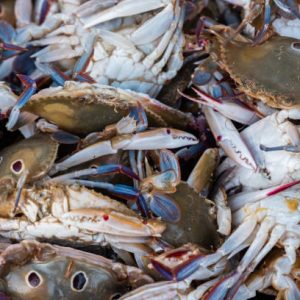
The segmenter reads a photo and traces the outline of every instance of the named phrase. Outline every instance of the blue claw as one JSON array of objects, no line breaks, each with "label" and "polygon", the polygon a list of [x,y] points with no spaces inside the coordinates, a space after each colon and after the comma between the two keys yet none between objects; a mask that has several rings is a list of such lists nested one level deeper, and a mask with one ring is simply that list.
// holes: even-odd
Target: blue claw
[{"label": "blue claw", "polygon": [[157,261],[153,259],[151,259],[151,263],[156,270],[157,271],[164,277],[168,280],[174,280],[174,277],[172,272],[169,268]]},{"label": "blue claw", "polygon": [[37,87],[35,81],[30,78],[29,76],[18,74],[17,76],[25,87],[25,89],[21,95],[20,96],[15,106],[16,108],[20,110],[30,99],[32,96],[36,91]]},{"label": "blue claw", "polygon": [[167,222],[174,223],[178,222],[180,220],[181,216],[181,212],[180,208],[173,199],[163,194],[162,194],[155,192],[152,195],[150,203],[150,208],[152,212],[156,215],[160,217]]},{"label": "blue claw", "polygon": [[160,153],[160,166],[161,172],[167,171],[170,170],[174,170],[179,177],[180,177],[180,168],[178,160],[175,154],[169,150],[161,150]]},{"label": "blue claw", "polygon": [[197,256],[190,258],[190,259],[182,264],[178,267],[177,267],[175,275],[176,280],[179,281],[183,280],[188,277],[196,271],[198,270],[199,266],[199,260],[204,256]]},{"label": "blue claw", "polygon": [[147,129],[148,125],[148,120],[145,111],[139,101],[137,106],[130,109],[130,113],[129,116],[135,120],[136,120],[137,124],[137,132],[141,132]]},{"label": "blue claw", "polygon": [[129,168],[125,166],[116,164],[107,164],[109,165],[104,165],[97,168],[97,174],[100,175],[104,175],[114,173],[120,173],[126,175],[131,178],[133,179],[140,180],[137,174],[135,173]]},{"label": "blue claw", "polygon": [[199,260],[204,256],[202,255],[195,255],[197,256],[190,257],[186,262],[182,263],[178,266],[173,269],[171,269],[163,264],[159,262],[154,259],[151,259],[151,262],[154,268],[163,276],[168,280],[174,280],[179,281],[183,280],[188,277],[196,271],[199,267]]}]

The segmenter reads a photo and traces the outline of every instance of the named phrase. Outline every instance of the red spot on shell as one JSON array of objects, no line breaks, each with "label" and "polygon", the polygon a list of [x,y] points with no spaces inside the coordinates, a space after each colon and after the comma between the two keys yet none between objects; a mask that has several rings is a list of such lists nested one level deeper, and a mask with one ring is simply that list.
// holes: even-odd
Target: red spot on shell
[{"label": "red spot on shell", "polygon": [[14,162],[12,166],[12,168],[15,172],[19,173],[21,171],[23,166],[22,161],[18,160],[19,161]]},{"label": "red spot on shell", "polygon": [[103,214],[103,217],[104,221],[108,221],[109,220],[109,216],[105,214],[104,216]]},{"label": "red spot on shell", "polygon": [[220,135],[217,136],[217,141],[221,141],[222,140],[222,136]]}]

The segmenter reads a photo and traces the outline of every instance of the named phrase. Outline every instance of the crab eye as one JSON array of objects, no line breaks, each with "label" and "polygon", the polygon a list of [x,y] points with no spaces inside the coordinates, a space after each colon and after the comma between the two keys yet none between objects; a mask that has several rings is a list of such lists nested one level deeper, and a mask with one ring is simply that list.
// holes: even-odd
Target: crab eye
[{"label": "crab eye", "polygon": [[300,42],[293,42],[291,46],[293,50],[299,51],[300,49]]},{"label": "crab eye", "polygon": [[166,130],[167,134],[171,134],[171,130],[169,129]]},{"label": "crab eye", "polygon": [[35,288],[41,285],[41,284],[43,280],[42,281],[42,276],[38,273],[36,271],[32,271],[27,274],[26,279],[27,283],[30,287]]},{"label": "crab eye", "polygon": [[18,160],[14,161],[11,165],[11,171],[15,174],[20,174],[22,172],[24,168],[24,164],[22,160]]},{"label": "crab eye", "polygon": [[74,274],[71,279],[71,286],[72,290],[77,291],[75,292],[80,292],[84,290],[85,289],[87,285],[88,279],[85,273],[81,271],[79,271]]}]

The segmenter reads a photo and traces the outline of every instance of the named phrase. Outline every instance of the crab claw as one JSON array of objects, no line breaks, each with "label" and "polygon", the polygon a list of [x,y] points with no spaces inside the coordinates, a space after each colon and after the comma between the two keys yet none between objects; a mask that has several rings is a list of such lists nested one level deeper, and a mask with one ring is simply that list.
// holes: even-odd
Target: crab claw
[{"label": "crab claw", "polygon": [[[173,250],[172,250],[167,253],[162,254],[165,259],[174,261],[172,262],[179,261],[172,267],[168,266],[162,262],[161,262],[159,257],[151,259],[151,263],[154,268],[164,277],[169,280],[174,280],[179,281],[183,280],[188,277],[196,271],[199,267],[199,260],[205,255],[201,253],[195,254],[189,253],[189,250],[183,247]],[[180,261],[185,260],[182,262]]]},{"label": "crab claw", "polygon": [[155,129],[138,133],[132,136],[128,139],[125,135],[123,139],[112,139],[113,147],[118,149],[122,148],[124,150],[153,150],[162,149],[166,148],[171,149],[177,148],[189,145],[197,144],[199,141],[195,136],[189,133],[180,130],[169,128],[159,128]]},{"label": "crab claw", "polygon": [[7,122],[6,127],[9,131],[10,130],[14,127],[18,120],[20,115],[20,111],[23,106],[29,101],[31,97],[36,91],[36,84],[34,80],[33,80],[29,77],[25,75],[19,75],[21,74],[17,75],[20,80],[25,87],[25,89],[19,97],[19,98],[16,104],[13,108],[10,114],[8,124]]},{"label": "crab claw", "polygon": [[179,162],[175,154],[168,150],[164,149],[160,151],[160,168],[162,172],[170,170],[172,170],[175,172],[176,176],[176,180],[175,184],[177,184],[179,183],[181,178],[181,174],[180,169]]},{"label": "crab claw", "polygon": [[203,110],[210,128],[216,140],[220,145],[226,154],[233,160],[240,165],[246,168],[255,170],[257,169],[257,165],[252,155],[246,145],[241,138],[239,133],[231,121],[225,117],[221,114],[208,107],[204,107]]},{"label": "crab claw", "polygon": [[[109,165],[105,165],[97,167],[84,169],[72,172],[55,177],[48,180],[48,182],[63,182],[63,183],[71,179],[78,178],[84,176],[101,175],[105,175],[114,173],[118,173],[123,174],[133,179],[138,180],[140,180],[139,179],[138,175],[134,173],[131,169],[125,166],[118,164],[107,164]],[[134,196],[136,197],[137,195],[135,192]],[[121,194],[123,194],[121,191],[118,191]],[[128,196],[132,195],[132,193],[131,192]],[[112,191],[117,192],[117,190]],[[124,194],[125,196],[127,193]]]},{"label": "crab claw", "polygon": [[150,208],[151,210],[156,216],[161,217],[164,221],[172,223],[177,223],[181,218],[181,213],[180,208],[175,201],[171,198],[163,194],[156,192],[155,192],[151,194],[150,201]]},{"label": "crab claw", "polygon": [[257,113],[242,103],[238,101],[228,100],[224,101],[218,98],[215,98],[207,94],[201,90],[193,87],[193,91],[201,98],[197,99],[185,94],[181,93],[184,97],[192,101],[211,107],[216,110],[222,114],[226,117],[234,121],[238,122],[242,124],[250,125],[259,120],[256,114]]}]

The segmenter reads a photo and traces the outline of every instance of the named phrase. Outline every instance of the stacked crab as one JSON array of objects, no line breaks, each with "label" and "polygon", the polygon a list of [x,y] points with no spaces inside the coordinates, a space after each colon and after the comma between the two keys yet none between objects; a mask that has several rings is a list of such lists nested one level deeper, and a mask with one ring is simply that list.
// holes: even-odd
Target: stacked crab
[{"label": "stacked crab", "polygon": [[[295,1],[259,1],[101,0],[19,1],[2,1],[0,13],[1,93],[0,206],[0,299],[199,299],[248,299],[262,293],[285,299],[300,299],[299,280],[300,213],[299,202],[300,165],[299,161],[300,137],[297,122],[300,117],[298,101],[300,58],[298,34],[299,8]],[[169,106],[152,97],[164,100]]]}]

